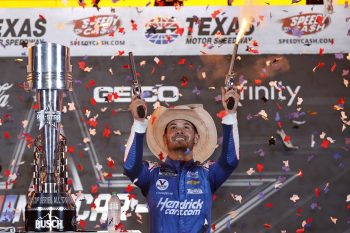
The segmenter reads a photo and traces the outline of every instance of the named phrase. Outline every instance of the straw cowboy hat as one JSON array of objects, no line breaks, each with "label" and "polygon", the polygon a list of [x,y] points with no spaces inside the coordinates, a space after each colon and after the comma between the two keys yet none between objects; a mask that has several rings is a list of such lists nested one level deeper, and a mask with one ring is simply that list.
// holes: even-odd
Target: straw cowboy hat
[{"label": "straw cowboy hat", "polygon": [[186,120],[190,122],[195,126],[200,137],[197,144],[194,145],[193,152],[194,161],[204,162],[206,160],[211,156],[215,149],[217,141],[217,132],[215,124],[209,113],[205,110],[201,104],[192,104],[190,105],[182,105],[171,108],[166,108],[162,106],[158,107],[153,113],[148,123],[146,137],[148,146],[152,153],[158,158],[161,154],[165,158],[168,154],[167,147],[163,141],[163,137],[167,124],[173,120],[180,119]]}]

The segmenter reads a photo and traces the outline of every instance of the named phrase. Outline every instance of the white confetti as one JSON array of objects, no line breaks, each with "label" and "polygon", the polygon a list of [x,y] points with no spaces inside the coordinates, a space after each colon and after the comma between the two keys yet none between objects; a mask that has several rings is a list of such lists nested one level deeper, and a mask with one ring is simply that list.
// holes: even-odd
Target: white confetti
[{"label": "white confetti", "polygon": [[113,71],[112,68],[109,68],[109,71],[111,75],[113,75]]},{"label": "white confetti", "polygon": [[165,76],[163,76],[165,75],[161,76],[161,81],[164,81],[165,80]]},{"label": "white confetti", "polygon": [[92,136],[96,135],[96,129],[93,129],[89,128],[89,131],[90,135],[94,135]]},{"label": "white confetti", "polygon": [[160,60],[158,57],[155,57],[154,60],[156,63],[157,64],[159,64]]},{"label": "white confetti", "polygon": [[146,65],[146,61],[144,60],[139,63],[141,65],[139,66],[143,66]]},{"label": "white confetti", "polygon": [[22,120],[22,125],[24,129],[26,128],[28,124],[28,120],[24,120],[23,122]]},{"label": "white confetti", "polygon": [[343,79],[344,84],[347,88],[349,84],[349,81],[346,79]]},{"label": "white confetti", "polygon": [[331,221],[335,224],[336,224],[338,219],[336,218],[330,217]]},{"label": "white confetti", "polygon": [[83,139],[83,142],[86,143],[90,142],[90,138],[87,137]]},{"label": "white confetti", "polygon": [[300,199],[298,195],[294,194],[292,195],[294,196],[290,197],[290,200],[294,202],[295,203]]},{"label": "white confetti", "polygon": [[302,104],[303,100],[303,98],[299,97],[297,97],[298,101],[297,102],[297,106]]},{"label": "white confetti", "polygon": [[255,170],[252,168],[251,168],[247,171],[245,172],[249,175],[251,175],[255,173]]},{"label": "white confetti", "polygon": [[346,202],[350,202],[350,194],[348,195],[347,196]]},{"label": "white confetti", "polygon": [[75,102],[70,102],[72,103],[68,103],[68,110],[71,111],[76,110],[74,103]]},{"label": "white confetti", "polygon": [[203,79],[206,79],[206,72],[202,72],[202,75]]},{"label": "white confetti", "polygon": [[326,134],[325,132],[322,132],[320,136],[320,139],[324,139]]}]

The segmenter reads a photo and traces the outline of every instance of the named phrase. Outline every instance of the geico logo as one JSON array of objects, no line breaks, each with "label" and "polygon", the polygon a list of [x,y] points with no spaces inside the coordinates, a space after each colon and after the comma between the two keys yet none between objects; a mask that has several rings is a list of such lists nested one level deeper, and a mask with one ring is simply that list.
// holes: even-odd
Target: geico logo
[{"label": "geico logo", "polygon": [[[179,97],[179,89],[175,86],[142,86],[142,91],[148,95],[143,99],[147,102],[155,102],[157,101],[174,102],[178,101]],[[100,86],[94,88],[93,95],[94,98],[97,103],[106,103],[106,98],[109,94],[113,93],[117,93],[119,97],[113,100],[115,102],[131,102],[132,92],[132,88],[129,86],[120,87],[120,86],[113,87],[109,86]]]},{"label": "geico logo", "polygon": [[63,228],[63,220],[36,220],[35,223],[35,229],[48,228],[64,229]]}]

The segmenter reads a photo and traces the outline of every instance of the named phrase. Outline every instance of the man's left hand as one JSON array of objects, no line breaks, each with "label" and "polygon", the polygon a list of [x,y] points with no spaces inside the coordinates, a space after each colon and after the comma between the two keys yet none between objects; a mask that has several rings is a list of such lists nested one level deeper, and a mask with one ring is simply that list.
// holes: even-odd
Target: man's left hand
[{"label": "man's left hand", "polygon": [[[222,94],[222,104],[225,110],[229,113],[236,113],[240,97],[240,94],[239,94],[237,89],[236,88],[227,91],[224,87],[221,88]],[[233,98],[235,102],[234,105],[233,109],[229,110],[227,107],[227,105],[229,98]]]}]

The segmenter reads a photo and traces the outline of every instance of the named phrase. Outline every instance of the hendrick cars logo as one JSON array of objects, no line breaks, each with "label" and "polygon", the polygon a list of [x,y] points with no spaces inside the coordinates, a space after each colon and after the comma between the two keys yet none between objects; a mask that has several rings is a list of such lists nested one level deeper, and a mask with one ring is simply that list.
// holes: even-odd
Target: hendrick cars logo
[{"label": "hendrick cars logo", "polygon": [[325,29],[330,23],[330,18],[320,13],[305,13],[307,14],[302,14],[295,16],[288,17],[281,20],[282,24],[282,29],[285,33],[296,36],[306,35],[313,34],[317,33]]},{"label": "hendrick cars logo", "polygon": [[73,21],[74,25],[74,31],[78,36],[85,37],[99,37],[107,35],[114,32],[115,31],[120,27],[121,23],[119,16],[113,15],[101,15],[97,16],[93,16],[76,20]]},{"label": "hendrick cars logo", "polygon": [[171,43],[176,39],[178,38],[179,34],[176,33],[176,31],[179,27],[177,23],[171,18],[163,17],[158,17],[150,20],[146,25],[146,30],[145,35],[147,39],[151,42],[155,44],[167,44]]}]

